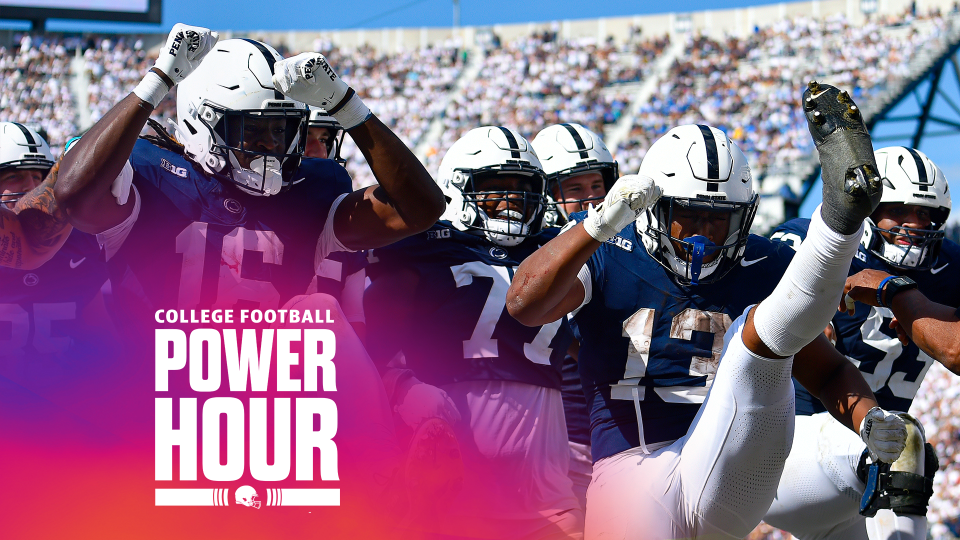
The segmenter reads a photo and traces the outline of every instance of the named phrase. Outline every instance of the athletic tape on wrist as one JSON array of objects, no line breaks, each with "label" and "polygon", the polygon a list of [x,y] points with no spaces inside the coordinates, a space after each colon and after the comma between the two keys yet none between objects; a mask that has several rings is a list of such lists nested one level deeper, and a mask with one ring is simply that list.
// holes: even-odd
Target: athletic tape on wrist
[{"label": "athletic tape on wrist", "polygon": [[349,91],[352,95],[343,105],[327,112],[338,121],[346,131],[361,124],[370,118],[372,114],[368,107],[364,104],[361,98],[350,89]]},{"label": "athletic tape on wrist", "polygon": [[169,91],[169,88],[160,76],[153,71],[149,71],[138,85],[133,91],[139,98],[156,108]]}]

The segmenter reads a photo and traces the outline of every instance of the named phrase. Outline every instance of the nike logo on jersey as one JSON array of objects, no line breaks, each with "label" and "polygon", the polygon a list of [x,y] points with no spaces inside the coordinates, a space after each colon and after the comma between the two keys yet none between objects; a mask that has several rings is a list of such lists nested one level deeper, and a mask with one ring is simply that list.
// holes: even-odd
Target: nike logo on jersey
[{"label": "nike logo on jersey", "polygon": [[69,262],[69,265],[71,269],[75,269],[76,268],[86,260],[86,257],[80,259],[80,260],[75,262],[72,258]]},{"label": "nike logo on jersey", "polygon": [[742,259],[741,262],[741,266],[746,267],[750,266],[763,260],[769,257],[765,256],[758,259],[750,260]]},{"label": "nike logo on jersey", "polygon": [[942,266],[938,268],[932,268],[930,272],[932,273],[930,274],[937,274],[949,265],[949,263],[947,263]]}]

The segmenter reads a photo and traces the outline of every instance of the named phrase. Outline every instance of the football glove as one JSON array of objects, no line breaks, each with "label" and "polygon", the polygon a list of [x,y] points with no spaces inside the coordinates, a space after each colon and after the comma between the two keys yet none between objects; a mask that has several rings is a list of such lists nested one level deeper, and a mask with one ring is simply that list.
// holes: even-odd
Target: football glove
[{"label": "football glove", "polygon": [[341,124],[343,128],[348,130],[366,121],[372,115],[360,98],[336,73],[322,54],[308,52],[276,62],[273,83],[276,89],[288,97],[315,107],[323,108]]},{"label": "football glove", "polygon": [[658,200],[662,192],[650,177],[635,175],[629,175],[619,178],[601,204],[596,207],[590,206],[587,217],[583,222],[584,228],[589,235],[598,241],[603,242],[610,239],[638,218],[639,214]]},{"label": "football glove", "polygon": [[452,399],[441,388],[417,381],[406,392],[394,409],[406,425],[415,430],[424,420],[431,418],[441,418],[450,424],[454,424],[460,420],[460,415]]},{"label": "football glove", "polygon": [[178,84],[197,68],[206,55],[218,41],[219,37],[217,33],[205,28],[190,26],[179,23],[174,26],[161,50],[156,63],[132,93],[156,108],[172,86]]},{"label": "football glove", "polygon": [[893,463],[898,459],[906,444],[907,432],[904,422],[898,415],[886,411],[878,407],[873,407],[862,420],[860,428],[860,435],[870,453],[870,457],[875,461],[879,460],[888,463]]},{"label": "football glove", "polygon": [[160,70],[176,84],[182,81],[199,66],[203,59],[219,40],[219,34],[206,28],[185,25],[179,22],[172,29],[161,51],[154,67]]}]

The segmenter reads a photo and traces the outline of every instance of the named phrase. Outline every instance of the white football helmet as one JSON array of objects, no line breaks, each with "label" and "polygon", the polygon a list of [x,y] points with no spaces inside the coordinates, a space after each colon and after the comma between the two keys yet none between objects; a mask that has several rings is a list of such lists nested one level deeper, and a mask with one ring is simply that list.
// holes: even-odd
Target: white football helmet
[{"label": "white football helmet", "polygon": [[341,157],[340,152],[345,134],[341,124],[333,117],[329,115],[325,109],[313,107],[310,111],[310,115],[308,125],[309,128],[324,128],[330,130],[330,137],[326,142],[328,157],[342,164],[346,161]]},{"label": "white football helmet", "polygon": [[250,507],[258,509],[261,507],[261,502],[257,500],[258,496],[256,491],[252,486],[245,485],[238,488],[235,493],[235,500],[236,504]]},{"label": "white football helmet", "polygon": [[[184,146],[186,156],[200,165],[208,174],[221,174],[254,195],[275,195],[288,186],[300,163],[305,145],[308,109],[306,105],[288,98],[274,89],[272,78],[275,62],[283,58],[269,45],[249,39],[233,39],[219,42],[191,76],[177,86],[177,138]],[[250,160],[248,167],[243,167],[238,159],[241,155]]]},{"label": "white football helmet", "polygon": [[[585,207],[589,203],[599,204],[603,197],[595,197],[579,199],[567,199],[563,193],[563,181],[571,177],[590,172],[599,172],[603,178],[605,190],[609,191],[619,176],[617,163],[600,137],[580,124],[565,123],[550,126],[542,130],[531,143],[540,160],[547,179],[547,194],[551,199],[556,185],[560,201],[579,202]],[[563,208],[558,205],[553,205],[564,218],[568,217]]]},{"label": "white football helmet", "polygon": [[[874,153],[884,186],[881,203],[913,204],[929,208],[932,221],[929,229],[918,229],[899,227],[892,230],[880,229],[872,218],[868,218],[861,243],[867,249],[883,259],[893,267],[906,270],[931,268],[936,262],[945,234],[943,229],[952,208],[948,182],[939,167],[920,151],[910,148],[897,146],[879,149]],[[881,232],[909,239],[911,245],[901,245],[885,241]]]},{"label": "white football helmet", "polygon": [[[743,256],[751,225],[759,203],[759,195],[754,191],[750,169],[742,150],[719,129],[703,125],[684,125],[671,129],[651,146],[641,164],[638,174],[649,176],[662,190],[662,195],[657,203],[640,216],[636,224],[650,255],[675,276],[679,283],[693,285],[716,282],[737,265]],[[730,213],[728,236],[719,246],[702,236],[676,238],[671,235],[673,212],[678,208]],[[717,251],[721,252],[715,260],[704,264],[703,258]],[[674,241],[682,247],[685,253],[675,252]]]},{"label": "white football helmet", "polygon": [[[447,200],[446,210],[440,219],[450,221],[457,230],[482,232],[492,243],[507,247],[519,245],[526,237],[538,234],[542,228],[546,208],[545,189],[545,177],[539,160],[528,141],[517,132],[509,128],[497,126],[487,126],[471,130],[450,147],[440,164],[437,181]],[[477,191],[475,185],[478,180],[497,175],[529,177],[531,181],[530,191]],[[522,207],[522,212],[512,209],[501,211],[497,216],[489,216],[479,205],[500,204],[504,199]]]},{"label": "white football helmet", "polygon": [[[13,122],[0,122],[0,172],[12,169],[39,169],[44,177],[54,165],[54,157],[46,141],[34,130],[22,124]],[[4,203],[15,203],[27,192],[16,192],[5,195]]]}]

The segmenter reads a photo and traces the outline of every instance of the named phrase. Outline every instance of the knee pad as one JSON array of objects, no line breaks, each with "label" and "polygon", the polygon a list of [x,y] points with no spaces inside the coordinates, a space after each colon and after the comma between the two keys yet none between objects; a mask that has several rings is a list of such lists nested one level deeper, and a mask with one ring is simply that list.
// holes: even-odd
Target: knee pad
[{"label": "knee pad", "polygon": [[930,497],[933,493],[933,478],[939,467],[938,459],[931,445],[925,442],[925,437],[922,426],[916,419],[905,413],[898,413],[904,419],[908,433],[906,447],[898,460],[892,464],[869,462],[866,449],[858,467],[858,475],[866,485],[861,503],[860,514],[869,517],[874,517],[879,509],[890,509],[898,515],[925,515]]}]

